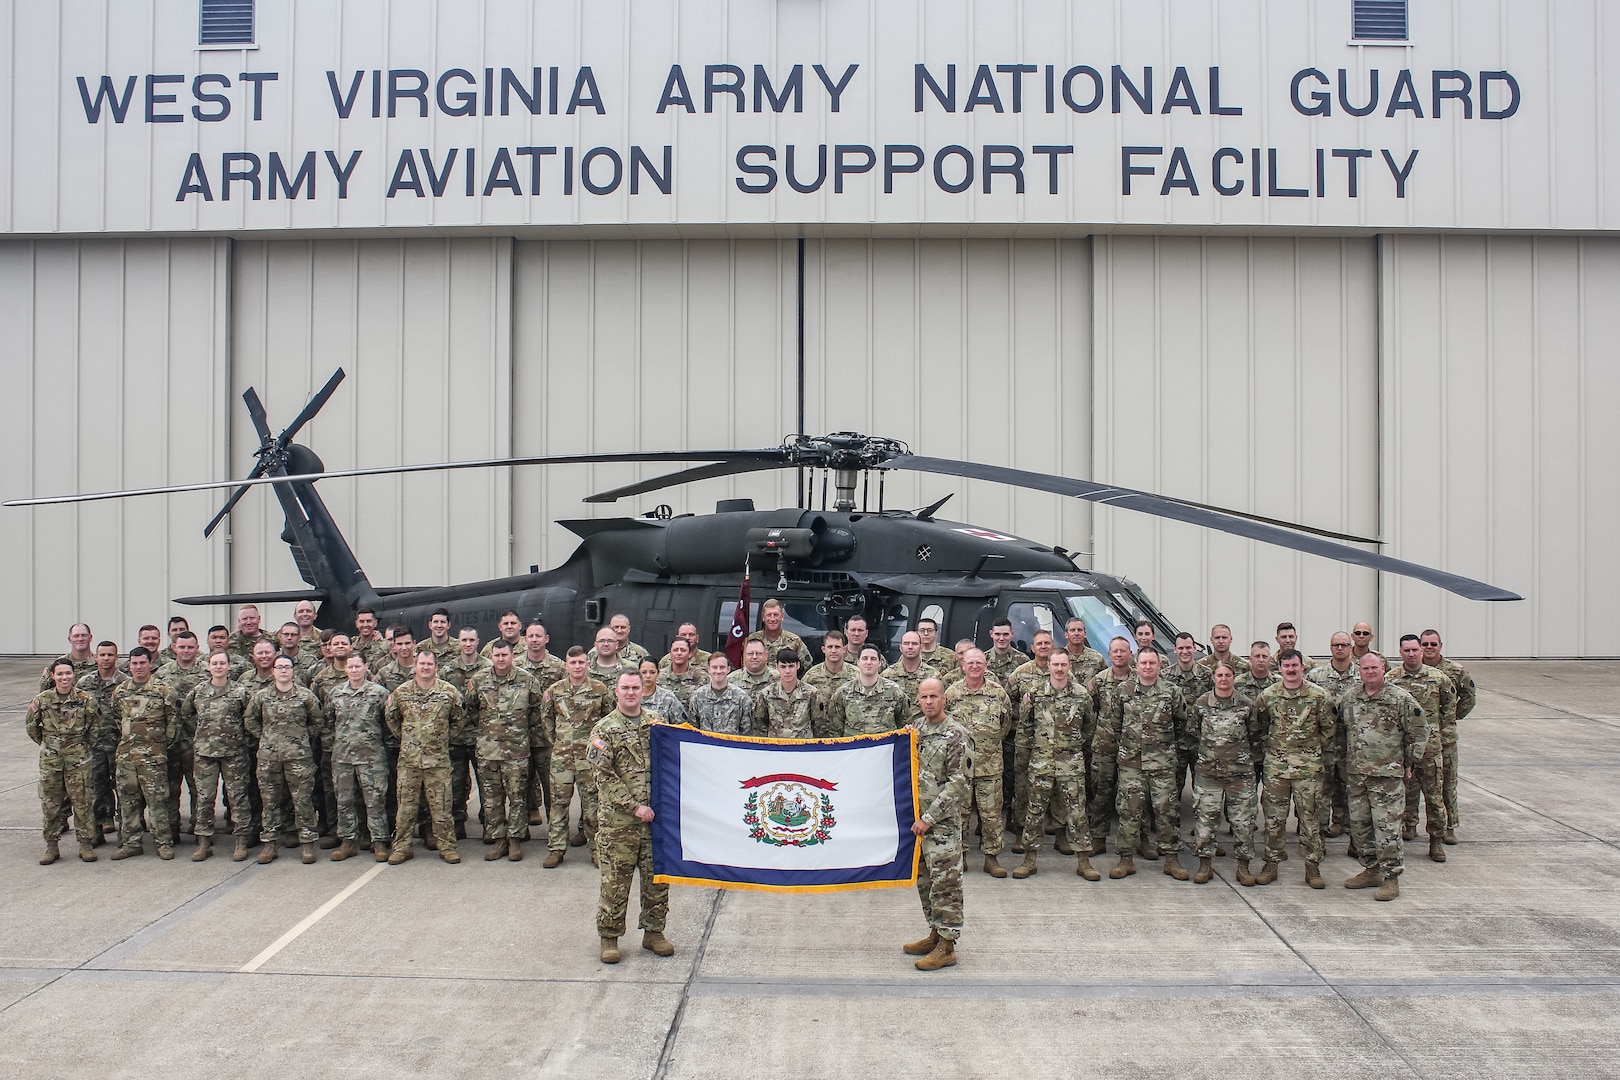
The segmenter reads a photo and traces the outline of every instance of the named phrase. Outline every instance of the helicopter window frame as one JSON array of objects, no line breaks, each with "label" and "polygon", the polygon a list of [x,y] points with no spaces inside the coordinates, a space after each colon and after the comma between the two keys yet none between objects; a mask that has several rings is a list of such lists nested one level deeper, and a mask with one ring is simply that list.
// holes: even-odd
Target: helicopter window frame
[{"label": "helicopter window frame", "polygon": [[[1078,616],[1086,625],[1088,646],[1105,655],[1113,637],[1122,637],[1129,643],[1133,655],[1137,648],[1133,634],[1133,625],[1121,620],[1121,614],[1134,619],[1128,610],[1120,610],[1125,606],[1118,603],[1118,594],[1100,591],[1066,592],[1064,597],[1071,614],[1065,619]],[[1104,622],[1103,613],[1111,618],[1113,622]],[[1155,622],[1156,641],[1160,633]]]},{"label": "helicopter window frame", "polygon": [[[1014,640],[1013,647],[1029,655],[1035,633],[1045,631],[1052,634],[1056,643],[1058,612],[1049,600],[1028,597],[1011,599],[1007,604],[1005,614],[999,617],[1008,619],[1013,625]],[[1047,617],[1043,622],[1039,613],[1043,609]],[[1020,608],[1030,609],[1028,613],[1020,613]]]}]

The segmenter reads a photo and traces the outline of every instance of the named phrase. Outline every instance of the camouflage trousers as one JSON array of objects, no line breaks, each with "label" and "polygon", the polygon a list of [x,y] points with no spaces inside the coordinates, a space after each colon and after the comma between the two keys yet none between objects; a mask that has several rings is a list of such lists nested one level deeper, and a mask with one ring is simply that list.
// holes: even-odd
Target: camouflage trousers
[{"label": "camouflage trousers", "polygon": [[1348,828],[1348,807],[1345,783],[1345,745],[1342,728],[1333,746],[1323,748],[1322,761],[1322,790],[1318,808],[1318,822],[1324,829],[1335,823]]},{"label": "camouflage trousers", "polygon": [[549,746],[530,748],[530,781],[528,805],[532,811],[546,809],[550,807],[551,785],[550,770],[551,750]]},{"label": "camouflage trousers", "polygon": [[163,757],[149,758],[120,751],[117,756],[116,767],[119,819],[119,837],[121,846],[132,849],[141,846],[143,811],[149,811],[152,819],[152,831],[160,847],[171,846],[170,822],[167,817],[168,795],[167,763]]},{"label": "camouflage trousers", "polygon": [[1442,766],[1442,785],[1443,799],[1447,814],[1447,824],[1449,829],[1456,829],[1459,823],[1458,808],[1458,733],[1455,721],[1448,724],[1443,723],[1441,728],[1442,750],[1441,762]]},{"label": "camouflage trousers", "polygon": [[569,811],[577,787],[581,806],[581,828],[590,843],[597,833],[598,809],[597,792],[594,779],[584,761],[584,748],[561,753],[553,752],[550,763],[551,791],[548,846],[550,850],[561,851],[567,847],[568,837]]},{"label": "camouflage trousers", "polygon": [[477,767],[474,761],[475,750],[473,746],[451,745],[449,749],[451,776],[451,810],[453,820],[460,825],[467,820],[470,797]]},{"label": "camouflage trousers", "polygon": [[1366,776],[1351,773],[1347,777],[1351,837],[1364,867],[1376,867],[1387,877],[1398,876],[1404,868],[1402,825],[1406,797],[1404,780],[1400,777]]},{"label": "camouflage trousers", "polygon": [[1321,864],[1325,855],[1318,814],[1321,795],[1321,776],[1317,775],[1291,779],[1267,775],[1261,785],[1260,802],[1265,832],[1265,848],[1264,857],[1267,862],[1280,862],[1285,859],[1284,838],[1291,800],[1298,822],[1298,832],[1301,854],[1307,862]]},{"label": "camouflage trousers", "polygon": [[115,825],[118,821],[116,798],[116,750],[97,747],[91,751],[91,780],[92,800],[97,822]]},{"label": "camouflage trousers", "polygon": [[998,775],[969,777],[969,790],[961,820],[961,834],[964,848],[972,811],[977,808],[980,818],[982,851],[987,855],[998,855],[1002,849],[1004,828],[1003,815],[1003,777]]},{"label": "camouflage trousers", "polygon": [[1249,861],[1253,856],[1253,836],[1256,825],[1256,782],[1251,770],[1232,777],[1211,777],[1194,772],[1193,793],[1195,822],[1193,851],[1200,858],[1215,858],[1217,846],[1215,835],[1223,814],[1230,824],[1234,843],[1234,857],[1240,861]]},{"label": "camouflage trousers", "polygon": [[1032,743],[1019,737],[1014,739],[1012,800],[1010,821],[1014,832],[1021,830],[1026,819],[1031,795],[1031,760],[1033,748]]},{"label": "camouflage trousers", "polygon": [[43,826],[43,836],[46,841],[58,840],[63,834],[70,809],[76,833],[88,843],[96,833],[90,778],[90,754],[82,752],[70,753],[67,758],[54,751],[43,751],[40,755],[39,789]]},{"label": "camouflage trousers", "polygon": [[334,763],[332,749],[327,740],[319,740],[318,753],[317,786],[314,799],[318,822],[318,831],[324,835],[334,832],[339,814],[336,790],[336,776],[337,768]]},{"label": "camouflage trousers", "polygon": [[420,800],[425,799],[431,819],[435,840],[441,854],[457,852],[456,835],[450,807],[451,783],[450,766],[416,767],[400,763],[395,774],[398,797],[393,849],[409,851],[413,841],[413,825]]},{"label": "camouflage trousers", "polygon": [[250,836],[251,824],[250,814],[246,810],[250,802],[248,790],[252,780],[246,753],[222,757],[197,757],[193,759],[194,794],[197,800],[192,819],[197,837],[212,837],[215,833],[215,814],[217,798],[222,781],[228,805],[244,808],[243,812],[232,815],[232,834],[239,836]]},{"label": "camouflage trousers", "polygon": [[313,758],[278,760],[267,759],[261,756],[257,764],[257,779],[263,802],[260,840],[264,843],[275,843],[292,823],[286,821],[286,805],[289,799],[299,843],[314,843],[318,839],[317,820],[313,802],[317,766]]},{"label": "camouflage trousers", "polygon": [[341,840],[357,840],[360,834],[362,811],[373,843],[389,843],[387,810],[388,768],[384,760],[364,763],[334,763],[332,779],[336,805],[336,833]]},{"label": "camouflage trousers", "polygon": [[[917,885],[923,913],[931,929],[948,941],[958,940],[963,924],[963,899],[962,864],[964,841],[962,829],[955,822],[941,822],[934,825],[917,840],[920,851]],[[981,818],[985,823],[986,832],[990,832],[989,818]],[[999,816],[995,820],[999,834]],[[1000,777],[989,778],[999,782]]]},{"label": "camouflage trousers", "polygon": [[1117,771],[1116,806],[1120,824],[1118,849],[1121,854],[1134,854],[1139,845],[1144,817],[1151,808],[1154,818],[1154,844],[1161,855],[1179,852],[1181,843],[1179,832],[1180,793],[1175,787],[1176,773],[1174,768],[1148,770],[1119,764]]},{"label": "camouflage trousers", "polygon": [[1090,840],[1090,829],[1088,824],[1083,759],[1074,760],[1048,768],[1036,768],[1030,772],[1028,804],[1023,826],[1022,844],[1029,853],[1039,850],[1049,812],[1055,806],[1058,820],[1071,844],[1088,845]]},{"label": "camouflage trousers", "polygon": [[1100,855],[1104,852],[1109,829],[1116,816],[1118,768],[1116,758],[1110,754],[1105,756],[1094,756],[1090,773],[1088,819],[1091,835],[1091,853]]},{"label": "camouflage trousers", "polygon": [[180,748],[171,749],[167,758],[169,797],[168,802],[168,816],[171,827],[171,843],[178,843],[181,792],[184,785],[189,795],[188,808],[188,818],[195,832],[198,796],[194,774],[194,754],[190,744]]},{"label": "camouflage trousers", "polygon": [[1431,741],[1430,747],[1435,750],[1413,768],[1414,778],[1406,784],[1404,822],[1407,828],[1415,829],[1418,821],[1420,797],[1423,803],[1426,832],[1431,836],[1442,835],[1450,825],[1444,797],[1443,754]]},{"label": "camouflage trousers", "polygon": [[480,760],[477,770],[484,826],[483,833],[485,838],[501,839],[522,836],[528,829],[529,760],[523,759],[514,761],[498,760]]},{"label": "camouflage trousers", "polygon": [[635,878],[639,875],[640,889],[640,910],[638,929],[661,932],[665,929],[669,899],[669,885],[653,882],[651,826],[621,814],[614,814],[615,820],[604,824],[596,836],[595,850],[600,867],[600,892],[597,926],[599,937],[618,938],[625,933],[630,891]]}]

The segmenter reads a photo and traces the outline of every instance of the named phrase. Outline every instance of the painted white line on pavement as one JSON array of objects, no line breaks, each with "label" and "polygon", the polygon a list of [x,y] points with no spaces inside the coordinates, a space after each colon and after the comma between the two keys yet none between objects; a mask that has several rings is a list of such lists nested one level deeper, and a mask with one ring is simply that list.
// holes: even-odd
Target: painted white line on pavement
[{"label": "painted white line on pavement", "polygon": [[238,973],[250,973],[255,972],[288,945],[299,937],[385,869],[388,864],[377,864],[289,930],[240,969]]}]

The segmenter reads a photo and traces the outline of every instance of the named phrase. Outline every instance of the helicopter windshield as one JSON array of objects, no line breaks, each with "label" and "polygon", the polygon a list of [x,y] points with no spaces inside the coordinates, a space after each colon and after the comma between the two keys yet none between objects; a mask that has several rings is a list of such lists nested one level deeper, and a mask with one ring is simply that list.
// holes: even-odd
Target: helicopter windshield
[{"label": "helicopter windshield", "polygon": [[[1065,599],[1072,615],[1084,620],[1089,646],[1106,655],[1108,644],[1114,637],[1122,637],[1132,642],[1132,650],[1135,650],[1131,624],[1121,620],[1121,613],[1109,604],[1102,595],[1091,593],[1081,594],[1066,594]],[[1123,601],[1123,597],[1111,596],[1117,602]]]}]

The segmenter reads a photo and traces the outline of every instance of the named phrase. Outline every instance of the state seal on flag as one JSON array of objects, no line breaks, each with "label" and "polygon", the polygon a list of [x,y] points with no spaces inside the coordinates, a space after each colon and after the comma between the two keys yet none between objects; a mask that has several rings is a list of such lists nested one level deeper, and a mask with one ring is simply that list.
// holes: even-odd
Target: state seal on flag
[{"label": "state seal on flag", "polygon": [[829,791],[836,789],[836,783],[799,774],[774,774],[741,781],[741,786],[750,792],[743,806],[742,824],[749,830],[749,838],[771,846],[810,847],[828,842],[837,823]]}]

